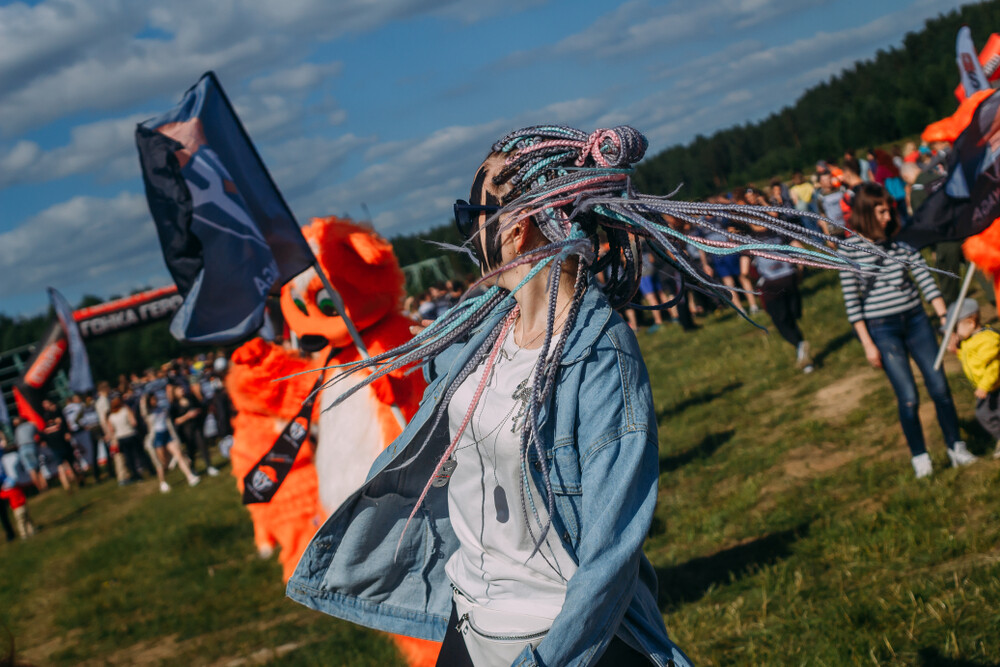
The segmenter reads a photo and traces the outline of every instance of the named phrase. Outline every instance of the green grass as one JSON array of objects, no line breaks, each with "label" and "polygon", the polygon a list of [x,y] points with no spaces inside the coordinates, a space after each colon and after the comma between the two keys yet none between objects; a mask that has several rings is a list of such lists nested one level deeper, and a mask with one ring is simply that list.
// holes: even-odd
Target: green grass
[{"label": "green grass", "polygon": [[[884,374],[868,369],[847,324],[833,274],[807,278],[803,328],[820,366],[814,374],[804,375],[793,369],[794,351],[775,334],[766,336],[730,313],[711,315],[702,330],[686,335],[674,327],[639,336],[647,359],[660,418],[661,496],[646,551],[660,575],[660,604],[673,639],[700,665],[818,665],[885,664],[970,666],[1000,664],[1000,465],[988,458],[964,470],[949,469],[932,408],[923,406],[924,425],[936,470],[931,480],[915,481],[896,416],[895,401]],[[160,495],[151,482],[122,489],[107,483],[69,496],[55,490],[31,501],[32,514],[44,530],[33,540],[0,546],[0,620],[11,630],[22,658],[36,664],[299,665],[398,665],[393,646],[381,635],[313,613],[285,599],[277,563],[255,559],[250,524],[229,477],[207,479],[194,490],[183,485],[178,474],[172,494]],[[993,445],[974,422],[972,393],[953,364],[948,365],[964,434],[974,452],[990,454]]]},{"label": "green grass", "polygon": [[[990,665],[1000,663],[1000,526],[998,464],[988,459],[961,471],[948,468],[943,441],[929,404],[921,412],[936,471],[932,480],[915,481],[897,418],[894,398],[884,374],[866,369],[863,355],[846,322],[835,275],[808,278],[802,327],[821,366],[809,376],[793,368],[794,351],[775,334],[765,337],[731,315],[714,316],[703,329],[688,337],[675,329],[641,337],[660,414],[661,488],[657,519],[645,549],[660,573],[660,601],[671,636],[700,664],[895,664]],[[993,445],[974,421],[972,393],[956,365],[949,363],[951,383],[965,436],[974,452],[990,455]]]}]

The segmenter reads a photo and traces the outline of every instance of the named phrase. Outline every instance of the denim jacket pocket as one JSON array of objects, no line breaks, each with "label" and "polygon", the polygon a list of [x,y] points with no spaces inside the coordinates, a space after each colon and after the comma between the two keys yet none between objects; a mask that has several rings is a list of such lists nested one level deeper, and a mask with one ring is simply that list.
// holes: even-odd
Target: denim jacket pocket
[{"label": "denim jacket pocket", "polygon": [[[324,545],[322,537],[315,539],[313,549],[334,549],[331,566],[327,568],[323,580],[323,588],[356,594],[364,590],[368,596],[379,597],[373,586],[386,595],[397,589],[404,579],[424,569],[428,556],[428,540],[423,539],[426,528],[419,511],[403,535],[403,527],[413,507],[413,499],[392,492],[375,497],[362,493],[358,498],[352,520],[336,544]],[[392,568],[373,567],[374,563],[394,563]]]},{"label": "denim jacket pocket", "polygon": [[554,448],[548,453],[550,469],[550,479],[552,487],[554,493],[562,495],[582,495],[581,471],[578,451],[571,442]]}]

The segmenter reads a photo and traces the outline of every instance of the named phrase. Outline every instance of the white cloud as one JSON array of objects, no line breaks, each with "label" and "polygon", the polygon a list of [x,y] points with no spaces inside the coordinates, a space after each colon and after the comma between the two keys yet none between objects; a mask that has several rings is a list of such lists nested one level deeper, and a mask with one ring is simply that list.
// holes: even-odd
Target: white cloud
[{"label": "white cloud", "polygon": [[824,31],[783,44],[769,46],[754,40],[739,41],[708,56],[692,60],[657,73],[655,90],[637,101],[617,108],[598,121],[601,125],[627,123],[643,129],[653,145],[650,155],[672,144],[687,141],[696,133],[707,134],[724,127],[758,118],[790,103],[807,88],[852,65],[855,61],[873,56],[876,50],[901,38],[906,32],[921,27],[928,16],[961,5],[960,0],[922,0],[913,7],[886,15],[863,25],[838,31]]},{"label": "white cloud", "polygon": [[30,218],[13,230],[0,234],[0,264],[8,274],[18,279],[0,282],[0,298],[39,291],[47,286],[74,285],[109,275],[127,268],[138,285],[164,268],[155,232],[144,195],[124,192],[113,198],[77,197],[55,205]]},{"label": "white cloud", "polygon": [[[179,0],[142,3],[119,0],[52,0],[30,8],[20,4],[5,8],[0,16],[0,80],[4,94],[0,101],[0,131],[10,135],[80,111],[118,109],[160,96],[176,94],[209,68],[217,70],[224,81],[239,79],[267,68],[287,67],[301,85],[333,71],[328,66],[296,67],[313,44],[348,34],[367,31],[396,20],[458,4],[458,0],[337,0],[284,0],[278,4],[269,0]],[[159,31],[165,38],[140,38],[146,26]]]},{"label": "white cloud", "polygon": [[[21,140],[0,151],[0,189],[18,184],[50,181],[78,174],[92,174],[104,182],[139,176],[134,134],[136,125],[155,114],[148,112],[117,118],[112,118],[73,127],[69,143],[44,151],[35,141]],[[241,119],[256,142],[262,146],[291,137],[302,152],[308,151],[310,143],[315,151],[334,150],[325,167],[337,161],[341,145],[355,139],[351,134],[333,141],[320,137],[305,137],[310,130],[317,131],[345,122],[346,114],[332,98],[325,98],[313,104],[306,103],[307,88],[296,92],[287,87],[284,93],[248,95],[235,98],[234,104]],[[287,170],[302,162],[302,157],[279,146],[268,152],[279,157],[274,167]],[[328,66],[317,66],[291,76],[300,78],[337,71],[340,65],[335,63]]]},{"label": "white cloud", "polygon": [[455,18],[466,24],[474,23],[499,14],[516,12],[534,6],[544,4],[548,0],[477,0],[473,2],[459,2],[447,5],[435,13],[446,18]]},{"label": "white cloud", "polygon": [[249,82],[249,90],[254,93],[295,92],[307,92],[312,91],[331,78],[339,76],[343,69],[343,63],[338,61],[329,63],[306,63],[272,72],[255,78]]},{"label": "white cloud", "polygon": [[502,61],[500,65],[517,66],[540,61],[552,56],[612,59],[639,56],[668,49],[681,43],[707,39],[721,28],[730,28],[738,31],[767,20],[772,20],[784,14],[801,11],[813,6],[827,3],[832,0],[716,0],[695,3],[679,0],[663,4],[644,0],[630,0],[598,19],[584,30],[564,38],[552,46],[513,54]]},{"label": "white cloud", "polygon": [[63,63],[77,59],[83,54],[142,29],[145,22],[143,4],[124,0],[54,0],[31,6],[18,2],[0,8],[0,90],[8,91],[20,88],[41,74]]},{"label": "white cloud", "polygon": [[[35,142],[21,140],[5,152],[0,152],[0,189],[16,184],[53,180],[80,173],[97,172],[115,177],[138,176],[137,160],[135,154],[134,131],[137,123],[147,118],[151,114],[140,114],[123,118],[109,119],[75,127],[71,131],[71,143],[44,152]],[[129,164],[126,168],[123,159]]]},{"label": "white cloud", "polygon": [[775,79],[788,81],[796,91],[817,80],[803,80],[802,75],[813,70],[833,74],[859,59],[871,57],[876,49],[897,40],[906,32],[921,27],[929,14],[953,8],[963,3],[958,0],[926,0],[920,3],[921,12],[910,8],[885,15],[864,25],[833,32],[821,31],[788,43],[766,47],[757,42],[748,41],[736,44],[726,50],[692,61],[664,74],[677,77],[675,90],[680,94],[702,95],[727,90],[735,86]]},{"label": "white cloud", "polygon": [[512,119],[497,119],[476,125],[457,125],[443,128],[422,139],[388,142],[374,146],[365,153],[369,160],[377,160],[349,179],[318,190],[302,199],[302,203],[297,209],[311,216],[354,210],[364,201],[375,213],[373,223],[383,234],[408,233],[446,222],[451,217],[451,207],[455,199],[466,195],[476,168],[487,154],[493,142],[513,129],[542,122],[588,126],[605,110],[608,102],[589,98],[581,98],[557,103],[522,113]]},{"label": "white cloud", "polygon": [[271,147],[265,151],[265,160],[270,165],[275,165],[270,170],[275,181],[288,199],[295,200],[305,191],[311,191],[317,184],[332,181],[340,175],[341,166],[353,156],[360,158],[363,148],[375,141],[374,137],[358,137],[350,133],[331,139],[316,137],[303,137],[291,139]]}]

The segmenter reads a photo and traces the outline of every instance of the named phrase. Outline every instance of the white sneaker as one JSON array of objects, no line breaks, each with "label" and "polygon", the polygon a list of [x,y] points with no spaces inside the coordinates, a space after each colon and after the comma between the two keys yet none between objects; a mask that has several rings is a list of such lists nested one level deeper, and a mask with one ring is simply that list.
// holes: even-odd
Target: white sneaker
[{"label": "white sneaker", "polygon": [[1000,459],[1000,441],[998,441],[995,450],[993,454],[993,458],[996,459]]},{"label": "white sneaker", "polygon": [[968,465],[976,461],[977,457],[972,454],[968,451],[965,441],[957,441],[947,451],[953,467],[956,467]]},{"label": "white sneaker", "polygon": [[159,488],[160,492],[163,493],[168,493],[171,489],[170,485],[166,482],[165,481],[160,483]]},{"label": "white sneaker", "polygon": [[920,479],[928,477],[932,474],[933,468],[931,459],[928,453],[926,452],[920,455],[912,457],[912,463],[915,473],[916,478]]},{"label": "white sneaker", "polygon": [[188,479],[188,484],[192,487],[196,486],[200,483],[201,479],[200,477],[196,476],[192,476],[192,477]]},{"label": "white sneaker", "polygon": [[212,466],[208,466],[207,470],[207,474],[212,477],[218,476],[221,472],[216,468]]}]

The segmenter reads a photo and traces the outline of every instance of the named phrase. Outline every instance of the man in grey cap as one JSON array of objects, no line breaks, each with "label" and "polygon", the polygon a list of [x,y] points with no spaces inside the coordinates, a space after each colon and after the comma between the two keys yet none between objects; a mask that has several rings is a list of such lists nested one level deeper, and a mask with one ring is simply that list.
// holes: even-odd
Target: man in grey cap
[{"label": "man in grey cap", "polygon": [[1000,458],[1000,333],[980,324],[979,306],[975,300],[967,298],[960,302],[953,303],[949,308],[948,317],[952,317],[957,309],[957,322],[955,331],[951,344],[957,346],[956,352],[965,374],[975,387],[975,394],[977,401],[975,413],[977,419],[983,427],[998,442],[993,458]]}]

